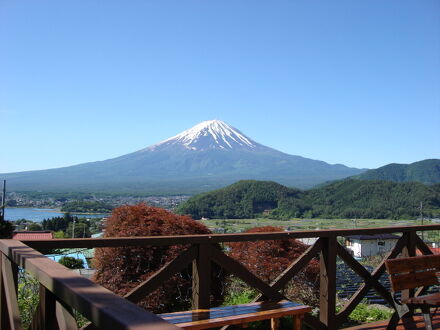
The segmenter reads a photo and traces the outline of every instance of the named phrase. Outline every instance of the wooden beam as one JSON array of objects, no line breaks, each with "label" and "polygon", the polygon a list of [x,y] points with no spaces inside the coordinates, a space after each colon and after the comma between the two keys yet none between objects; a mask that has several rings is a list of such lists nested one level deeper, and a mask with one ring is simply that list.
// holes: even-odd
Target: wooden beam
[{"label": "wooden beam", "polygon": [[428,255],[432,255],[433,253],[432,251],[421,238],[417,235],[415,236],[414,237],[415,243],[417,248],[423,253],[421,254]]},{"label": "wooden beam", "polygon": [[402,250],[404,251],[404,256],[406,251],[407,256],[411,257],[416,256],[416,252],[417,240],[419,238],[416,231],[412,231],[407,234],[408,236],[408,241],[406,249]]},{"label": "wooden beam", "polygon": [[136,303],[143,299],[150,293],[155,290],[173,275],[179,272],[187,266],[197,255],[197,251],[196,246],[192,246],[183,252],[181,254],[161,268],[146,280],[126,294],[124,298],[132,302]]},{"label": "wooden beam", "polygon": [[34,318],[37,318],[33,324],[35,324],[37,329],[41,330],[48,329],[58,330],[59,329],[56,317],[56,299],[54,295],[43,286],[40,283],[39,292],[39,304],[37,308],[37,312],[35,313]]},{"label": "wooden beam", "polygon": [[8,307],[6,299],[6,294],[7,294],[2,274],[3,274],[3,263],[2,258],[6,258],[7,257],[2,254],[4,253],[0,253],[0,329],[11,329],[11,326],[9,322],[9,316]]},{"label": "wooden beam", "polygon": [[192,309],[208,309],[210,306],[211,278],[211,250],[215,249],[209,244],[199,244],[198,247],[198,251],[197,258],[193,260],[192,277]]},{"label": "wooden beam", "polygon": [[[415,231],[407,234],[408,239],[407,244],[403,249],[402,252],[402,256],[405,257],[412,257],[416,255],[416,247],[417,235]],[[402,290],[401,293],[401,300],[410,298],[408,297],[413,297],[415,294],[415,290],[413,289],[410,289],[406,290]]]},{"label": "wooden beam", "polygon": [[249,270],[240,263],[234,259],[226,255],[221,251],[217,249],[211,249],[211,259],[215,262],[221,267],[225,269],[229,272],[237,276],[252,287],[260,291],[265,296],[270,299],[275,300],[279,300],[286,299],[283,295],[249,271]]},{"label": "wooden beam", "polygon": [[11,330],[17,330],[21,329],[21,321],[18,307],[16,286],[14,273],[12,268],[12,264],[10,260],[2,254],[2,265],[1,270],[2,280],[7,308],[9,320],[9,325]]},{"label": "wooden beam", "polygon": [[[338,325],[342,324],[348,317],[350,314],[361,301],[371,288],[373,283],[371,281],[361,285],[357,291],[353,295],[342,309],[336,316],[337,322]],[[407,245],[408,239],[408,235],[404,234],[396,243],[394,247],[385,257],[377,267],[372,271],[371,276],[372,280],[378,281],[380,277],[385,271],[385,260],[396,258],[401,252],[403,248]],[[394,306],[394,303],[390,305]]]},{"label": "wooden beam", "polygon": [[[273,288],[278,291],[284,288],[284,287],[288,282],[290,280],[300,271],[319,253],[322,248],[322,241],[323,240],[319,239],[311,246],[298,258],[279,275],[270,285]],[[262,300],[263,296],[260,294],[251,301],[256,302]]]},{"label": "wooden beam", "polygon": [[323,239],[318,239],[315,244],[311,246],[298,258],[277,277],[270,285],[277,291],[282,289],[288,282],[291,279],[309,263],[312,259],[316,257],[321,250],[323,245]]},{"label": "wooden beam", "polygon": [[336,329],[336,320],[335,316],[336,312],[336,250],[337,240],[335,236],[333,237],[323,238],[323,246],[321,251],[320,266],[320,321],[325,324],[328,330]]},{"label": "wooden beam", "polygon": [[425,225],[423,226],[405,226],[387,227],[371,228],[343,229],[333,230],[335,229],[301,231],[258,233],[218,234],[188,235],[170,236],[132,237],[120,238],[105,238],[95,239],[89,238],[46,240],[25,240],[27,245],[36,249],[51,248],[84,248],[107,247],[142,246],[161,246],[185,244],[219,243],[226,242],[250,241],[306,238],[315,237],[331,237],[357,235],[370,235],[388,233],[406,233],[416,231],[421,231],[440,230],[440,225]]},{"label": "wooden beam", "polygon": [[19,241],[13,240],[0,240],[0,250],[5,251],[8,256],[17,264],[22,266],[31,274],[36,277],[39,282],[57,297],[57,299],[77,310],[99,328],[117,330],[122,329],[126,330],[130,329],[135,330],[141,329],[145,330],[149,329],[154,330],[173,330],[178,328],[150,312],[132,303],[61,265],[27,246]]},{"label": "wooden beam", "polygon": [[62,330],[78,330],[78,329],[75,318],[74,318],[72,309],[68,306],[64,306],[61,302],[57,301],[56,304],[56,317],[59,329]]},{"label": "wooden beam", "polygon": [[337,244],[337,252],[338,256],[342,258],[346,264],[360,276],[364,279],[366,283],[373,287],[391,306],[393,303],[393,299],[391,295],[387,289],[380,283],[378,278],[374,278],[370,272],[366,270],[364,266],[354,259],[352,255],[350,255],[346,249],[339,244]]}]

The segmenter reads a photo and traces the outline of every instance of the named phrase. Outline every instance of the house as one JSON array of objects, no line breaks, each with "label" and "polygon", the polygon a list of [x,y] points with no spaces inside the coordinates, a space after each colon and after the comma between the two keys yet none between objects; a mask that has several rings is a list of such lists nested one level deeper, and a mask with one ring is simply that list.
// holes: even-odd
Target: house
[{"label": "house", "polygon": [[377,234],[373,235],[353,235],[345,237],[345,246],[351,253],[355,257],[361,258],[385,253],[392,250],[395,245],[397,241],[400,237],[396,235],[390,234]]},{"label": "house", "polygon": [[315,244],[318,239],[319,238],[313,237],[309,237],[307,238],[298,238],[297,240],[305,244],[306,245],[310,245],[308,246]]},{"label": "house", "polygon": [[40,240],[53,239],[53,232],[51,231],[14,231],[12,239],[21,240]]}]

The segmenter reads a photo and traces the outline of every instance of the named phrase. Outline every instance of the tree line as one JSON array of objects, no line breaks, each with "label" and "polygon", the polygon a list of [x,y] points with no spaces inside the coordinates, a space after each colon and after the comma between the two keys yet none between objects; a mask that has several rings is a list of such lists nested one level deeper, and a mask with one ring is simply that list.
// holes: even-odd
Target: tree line
[{"label": "tree line", "polygon": [[371,181],[352,179],[346,179],[329,184],[325,186],[305,191],[286,187],[275,182],[250,180],[240,181],[225,188],[197,195],[180,205],[176,212],[189,215],[196,219],[204,218],[252,218],[261,217],[280,218],[354,218],[389,219],[410,219],[420,216],[420,202],[423,202],[423,213],[425,217],[440,217],[440,184],[430,185],[414,182],[397,183],[386,181]]},{"label": "tree line", "polygon": [[110,213],[113,208],[112,206],[106,203],[97,201],[83,201],[77,200],[79,201],[74,201],[65,203],[62,207],[61,210],[63,212],[69,212],[90,213]]},{"label": "tree line", "polygon": [[91,237],[92,234],[98,233],[102,231],[102,226],[101,219],[97,218],[90,219],[82,218],[78,218],[67,213],[60,217],[55,217],[50,219],[46,219],[41,222],[41,230],[49,230],[54,231],[57,238],[69,238],[73,237],[80,238],[86,238]]}]

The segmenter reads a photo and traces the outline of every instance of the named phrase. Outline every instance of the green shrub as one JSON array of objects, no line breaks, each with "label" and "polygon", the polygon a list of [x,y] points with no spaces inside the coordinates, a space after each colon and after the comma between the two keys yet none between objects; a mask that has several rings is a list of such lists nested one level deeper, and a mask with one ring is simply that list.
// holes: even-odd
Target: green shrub
[{"label": "green shrub", "polygon": [[[18,292],[18,305],[23,329],[29,329],[31,325],[34,315],[39,303],[39,289],[40,285],[37,279],[31,275],[23,271],[19,271]],[[89,322],[85,317],[75,310],[74,309],[73,315],[79,328],[85,325]]]},{"label": "green shrub", "polygon": [[67,256],[65,256],[59,259],[61,260],[57,261],[64,266],[71,269],[81,269],[84,267],[84,263],[82,259],[77,259],[73,257]]},{"label": "green shrub", "polygon": [[[386,320],[390,319],[394,312],[394,309],[389,308],[383,305],[360,303],[352,312],[349,316],[347,321],[341,326],[346,327],[357,325],[364,323],[375,322],[375,321]],[[337,306],[336,311],[337,312],[341,311],[342,306]]]},{"label": "green shrub", "polygon": [[250,303],[256,295],[256,291],[251,289],[244,289],[243,291],[239,292],[229,292],[229,293],[225,298],[224,304],[225,306],[234,305],[238,305],[243,304]]},{"label": "green shrub", "polygon": [[24,272],[20,272],[19,280],[18,285],[18,304],[23,327],[23,329],[28,329],[32,321],[33,316],[39,302],[39,282],[32,276]]},{"label": "green shrub", "polygon": [[374,322],[375,321],[390,319],[394,311],[393,309],[390,309],[384,306],[364,304],[362,303],[357,306],[350,315],[349,318],[352,321],[356,321],[360,323]]}]

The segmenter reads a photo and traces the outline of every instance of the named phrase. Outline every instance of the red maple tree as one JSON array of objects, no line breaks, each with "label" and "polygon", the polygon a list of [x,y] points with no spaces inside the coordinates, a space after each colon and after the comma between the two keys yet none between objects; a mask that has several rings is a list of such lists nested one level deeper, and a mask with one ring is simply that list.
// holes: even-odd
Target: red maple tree
[{"label": "red maple tree", "polygon": [[[302,254],[309,246],[295,239],[284,239],[282,240],[269,240],[251,241],[235,242],[229,243],[230,250],[229,255],[243,264],[246,268],[266,282],[271,283],[284,270]],[[319,271],[319,262],[313,259],[304,270],[305,278],[312,283],[316,282]],[[270,226],[265,226],[250,229],[244,232],[248,233],[269,232],[282,232],[283,228]]]},{"label": "red maple tree", "polygon": [[[120,295],[124,295],[149,277],[156,271],[179,255],[187,246],[179,245],[175,246],[160,246],[104,248],[96,249],[94,263],[96,270],[94,280],[105,287]],[[160,208],[149,206],[142,203],[136,205],[119,207],[113,210],[111,217],[107,220],[105,233],[104,237],[162,236],[167,235],[208,234],[212,233],[206,226],[186,216],[180,216]],[[157,313],[189,308],[191,304],[191,264],[183,271],[175,275],[138,304]],[[214,285],[211,290],[213,303],[218,304],[222,298],[222,285]],[[219,272],[218,267],[213,267],[213,283],[221,282],[223,277]]]}]

